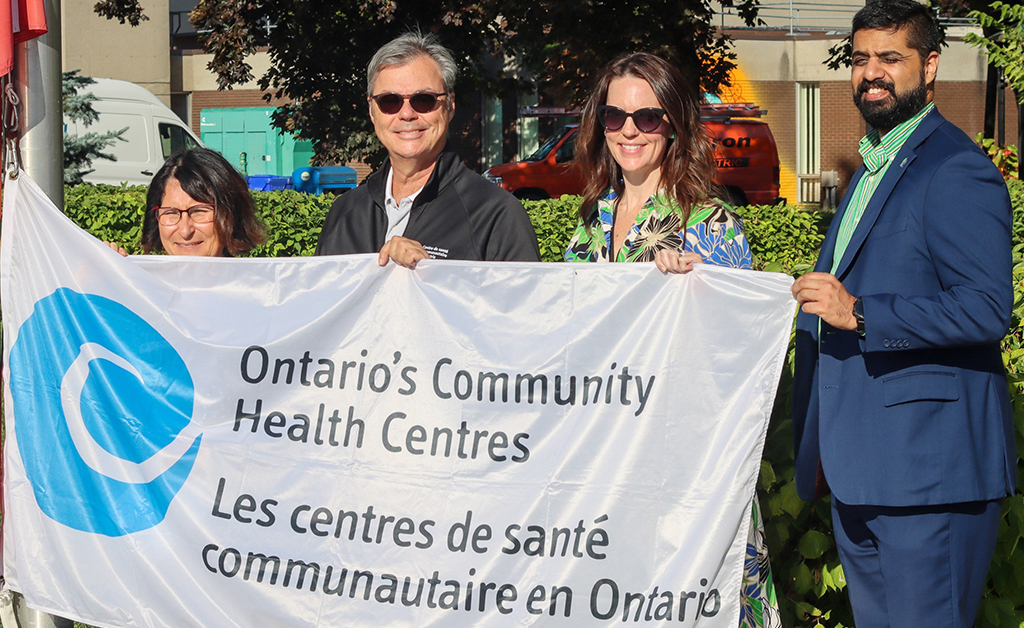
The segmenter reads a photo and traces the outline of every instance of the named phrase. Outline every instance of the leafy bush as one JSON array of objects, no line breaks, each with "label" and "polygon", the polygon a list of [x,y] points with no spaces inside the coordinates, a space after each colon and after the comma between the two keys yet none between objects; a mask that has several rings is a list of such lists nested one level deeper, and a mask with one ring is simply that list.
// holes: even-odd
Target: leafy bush
[{"label": "leafy bush", "polygon": [[784,626],[817,626],[840,627],[853,625],[852,611],[845,590],[846,582],[833,537],[829,498],[805,502],[798,497],[795,482],[795,468],[790,396],[793,380],[794,347],[791,341],[787,356],[787,363],[782,375],[765,445],[758,485],[758,496],[764,512],[765,533]]},{"label": "leafy bush", "polygon": [[980,132],[975,138],[975,140],[999,169],[1006,179],[1017,179],[1019,171],[1019,156],[1017,147],[1014,145],[1003,146],[997,143],[994,139],[988,138],[984,138]]},{"label": "leafy bush", "polygon": [[[141,254],[140,236],[147,188],[139,186],[82,185],[65,188],[65,214],[84,229],[100,239],[121,244],[131,254]],[[250,252],[247,256],[292,257],[313,254],[323,223],[334,197],[329,195],[313,196],[289,190],[274,192],[253,192],[257,215],[267,228],[267,242]]]},{"label": "leafy bush", "polygon": [[142,219],[144,214],[147,188],[139,186],[121,186],[81,184],[65,187],[65,204],[64,213],[82,228],[99,239],[120,244],[131,254],[142,253],[140,243]]},{"label": "leafy bush", "polygon": [[[828,499],[804,503],[795,492],[790,394],[792,384],[793,347],[791,343],[770,425],[757,489],[765,516],[765,528],[784,626],[841,628],[853,624],[844,578],[833,538]],[[739,209],[758,269],[800,274],[813,266],[831,215],[784,206],[753,206]],[[1024,495],[1017,494],[1005,501],[998,542],[978,620],[979,628],[1024,624],[1024,553],[1016,550],[1024,537]],[[254,194],[259,215],[268,228],[269,241],[252,255],[295,256],[312,254],[331,199],[287,191]],[[66,189],[66,213],[96,237],[123,243],[130,252],[137,252],[145,189],[84,185]],[[1015,299],[1011,328],[1003,344],[1003,356],[1010,382],[1018,451],[1024,451],[1024,233],[1024,182],[1012,179],[1008,183],[1014,207],[1013,231]],[[538,236],[543,260],[560,261],[577,222],[579,197],[566,196],[558,200],[524,202]]]},{"label": "leafy bush", "polygon": [[1005,500],[996,549],[989,575],[989,580],[979,613],[977,625],[981,628],[1024,624],[1024,555],[1017,549],[1024,537],[1024,495],[1019,494],[1024,485],[1024,466],[1020,458],[1020,452],[1024,452],[1024,324],[1024,221],[1024,181],[1007,179],[1014,210],[1012,224],[1014,300],[1010,329],[1003,341],[1003,359],[1009,381],[1018,455],[1018,493]]},{"label": "leafy bush", "polygon": [[549,262],[563,261],[566,249],[579,220],[579,206],[582,198],[578,196],[563,195],[560,199],[555,199],[539,201],[523,201],[537,235],[542,261]]},{"label": "leafy bush", "polygon": [[253,195],[258,216],[266,227],[268,241],[251,252],[249,256],[284,257],[308,256],[313,254],[327,213],[334,199],[332,195],[313,196],[291,190],[274,192],[254,192]]},{"label": "leafy bush", "polygon": [[755,269],[798,275],[811,269],[824,238],[823,215],[817,211],[809,211],[786,205],[773,206],[760,205],[736,208],[743,221],[744,230],[752,251]]}]

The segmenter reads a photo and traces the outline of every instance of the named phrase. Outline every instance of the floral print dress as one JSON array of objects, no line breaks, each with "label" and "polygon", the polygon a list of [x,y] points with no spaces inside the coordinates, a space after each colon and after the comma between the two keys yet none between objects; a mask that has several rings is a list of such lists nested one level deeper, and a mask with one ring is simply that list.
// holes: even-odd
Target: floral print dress
[{"label": "floral print dress", "polygon": [[[638,213],[636,220],[614,260],[618,262],[653,262],[657,251],[664,249],[687,250],[701,254],[705,263],[736,268],[752,268],[751,253],[739,219],[725,204],[711,203],[691,211],[687,227],[683,228],[681,219],[673,203],[662,192],[648,200]],[[598,203],[598,209],[589,226],[580,221],[565,253],[565,261],[611,262],[612,234],[616,193],[610,189]]]},{"label": "floral print dress", "polygon": [[[749,269],[752,265],[750,248],[743,232],[742,223],[729,207],[717,201],[692,210],[685,230],[675,205],[661,192],[648,200],[641,209],[614,260],[618,262],[653,262],[657,252],[662,249],[687,250],[700,254],[706,264]],[[781,623],[759,505],[755,496],[751,512],[752,520],[748,534],[741,599],[740,628],[781,628]],[[611,262],[612,240],[616,194],[611,190],[598,202],[597,211],[589,225],[579,222],[565,254],[565,260],[571,262]]]}]

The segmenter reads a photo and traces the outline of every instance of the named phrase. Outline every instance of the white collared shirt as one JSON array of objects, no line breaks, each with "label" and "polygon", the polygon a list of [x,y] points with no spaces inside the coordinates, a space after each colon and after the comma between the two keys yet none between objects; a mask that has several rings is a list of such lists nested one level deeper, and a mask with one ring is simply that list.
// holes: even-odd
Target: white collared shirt
[{"label": "white collared shirt", "polygon": [[407,227],[412,206],[416,198],[422,192],[423,186],[402,200],[396,200],[392,191],[394,169],[390,168],[388,174],[385,185],[385,209],[388,220],[388,228],[385,238],[385,242],[389,241],[393,236],[403,236]]}]

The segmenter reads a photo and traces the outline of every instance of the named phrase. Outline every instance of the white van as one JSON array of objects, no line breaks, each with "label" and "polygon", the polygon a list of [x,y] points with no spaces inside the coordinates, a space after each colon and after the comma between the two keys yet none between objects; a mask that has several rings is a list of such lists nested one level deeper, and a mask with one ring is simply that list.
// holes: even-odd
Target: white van
[{"label": "white van", "polygon": [[79,93],[92,93],[97,99],[91,104],[98,115],[98,121],[86,126],[65,119],[65,133],[80,135],[89,132],[103,133],[128,128],[121,137],[126,141],[116,141],[104,151],[116,155],[117,161],[94,159],[91,164],[92,172],[84,176],[85,181],[92,183],[147,185],[169,156],[181,147],[199,147],[203,144],[182,121],[156,96],[141,86],[125,81],[96,77],[96,83],[82,87]]}]

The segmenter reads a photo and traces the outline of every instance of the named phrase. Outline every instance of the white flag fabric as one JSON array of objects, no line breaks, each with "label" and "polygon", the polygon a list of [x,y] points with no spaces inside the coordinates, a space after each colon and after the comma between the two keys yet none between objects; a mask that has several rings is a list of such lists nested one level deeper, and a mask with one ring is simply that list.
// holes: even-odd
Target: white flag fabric
[{"label": "white flag fabric", "polygon": [[71,224],[24,175],[4,186],[2,277],[6,444],[4,455],[4,565],[7,582],[35,608],[105,627],[374,626],[595,626],[613,622],[735,628],[752,500],[767,425],[790,334],[793,309],[787,276],[702,266],[685,276],[664,276],[651,264],[608,265],[423,261],[416,270],[379,265],[372,255],[290,259],[225,259],[154,256],[122,257]]}]

